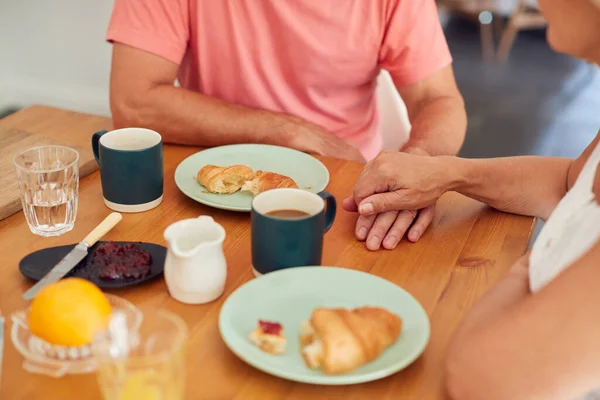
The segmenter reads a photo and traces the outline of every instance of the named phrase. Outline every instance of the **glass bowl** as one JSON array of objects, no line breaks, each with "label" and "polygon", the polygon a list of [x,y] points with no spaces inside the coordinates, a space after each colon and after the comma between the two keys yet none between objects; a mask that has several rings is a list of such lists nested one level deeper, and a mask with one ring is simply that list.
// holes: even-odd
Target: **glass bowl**
[{"label": "glass bowl", "polygon": [[[16,350],[24,356],[23,368],[29,372],[43,374],[55,377],[59,377],[69,374],[84,374],[96,371],[97,364],[91,350],[91,343],[81,346],[69,346],[55,345],[47,342],[31,333],[28,326],[28,309],[17,311],[11,314],[12,320],[11,338]],[[130,302],[117,296],[105,294],[111,305],[113,311],[123,312],[129,318],[135,321],[134,327],[138,328],[142,320],[142,314],[138,308]]]}]

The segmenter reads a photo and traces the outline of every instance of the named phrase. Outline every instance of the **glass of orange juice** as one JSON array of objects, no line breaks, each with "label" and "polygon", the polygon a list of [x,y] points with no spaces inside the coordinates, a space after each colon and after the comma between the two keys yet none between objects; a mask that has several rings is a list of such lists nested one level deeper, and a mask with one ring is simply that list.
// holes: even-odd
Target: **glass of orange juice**
[{"label": "glass of orange juice", "polygon": [[144,312],[142,322],[130,320],[124,315],[113,315],[109,329],[98,334],[94,339],[92,349],[98,364],[98,382],[105,400],[184,400],[185,382],[185,345],[188,335],[187,325],[179,316],[164,310]]}]

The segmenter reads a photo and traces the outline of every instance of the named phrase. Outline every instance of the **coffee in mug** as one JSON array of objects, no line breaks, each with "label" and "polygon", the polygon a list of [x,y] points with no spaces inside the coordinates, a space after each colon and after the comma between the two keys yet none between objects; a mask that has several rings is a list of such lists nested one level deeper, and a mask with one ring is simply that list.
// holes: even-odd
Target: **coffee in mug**
[{"label": "coffee in mug", "polygon": [[283,209],[279,210],[275,210],[267,213],[265,214],[272,217],[287,219],[293,219],[302,218],[310,215],[309,213],[301,210],[291,209]]},{"label": "coffee in mug", "polygon": [[331,194],[324,192],[317,194],[298,189],[286,188],[266,191],[258,195],[253,199],[251,217],[251,234],[253,271],[256,276],[286,268],[302,266],[315,266],[321,264],[324,233],[328,231],[334,222],[336,211],[336,200]]}]

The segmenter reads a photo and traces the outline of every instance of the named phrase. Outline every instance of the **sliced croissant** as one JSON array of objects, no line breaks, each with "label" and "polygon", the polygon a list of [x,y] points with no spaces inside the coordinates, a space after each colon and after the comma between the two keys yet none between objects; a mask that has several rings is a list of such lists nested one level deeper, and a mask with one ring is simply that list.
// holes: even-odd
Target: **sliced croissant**
[{"label": "sliced croissant", "polygon": [[254,178],[254,173],[252,169],[244,165],[235,165],[228,167],[223,167],[212,165],[205,165],[198,173],[198,182],[207,189],[210,193],[226,194],[230,194],[239,190],[245,182]]},{"label": "sliced croissant", "polygon": [[339,374],[353,370],[379,357],[383,351],[396,341],[402,328],[402,321],[400,317],[382,308],[370,307],[363,307],[352,310],[319,308],[314,310],[309,321],[304,322],[301,327],[300,338],[302,356],[308,367],[314,369],[321,369],[327,374]]},{"label": "sliced croissant", "polygon": [[242,191],[250,191],[254,196],[265,191],[278,188],[298,188],[298,187],[294,180],[287,176],[271,172],[263,171],[258,170],[253,179],[246,182],[242,187]]}]

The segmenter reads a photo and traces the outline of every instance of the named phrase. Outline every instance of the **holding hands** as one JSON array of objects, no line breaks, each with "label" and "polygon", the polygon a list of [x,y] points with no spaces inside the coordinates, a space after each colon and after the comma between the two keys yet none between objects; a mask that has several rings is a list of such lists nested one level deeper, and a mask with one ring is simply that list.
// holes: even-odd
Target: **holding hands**
[{"label": "holding hands", "polygon": [[444,157],[433,157],[425,155],[417,155],[394,151],[384,151],[366,165],[355,185],[354,195],[344,200],[343,205],[347,211],[359,213],[355,233],[358,240],[365,241],[369,250],[377,250],[382,246],[387,249],[394,249],[406,233],[410,241],[415,242],[419,239],[433,220],[436,200],[449,188],[451,175],[443,161]]}]

